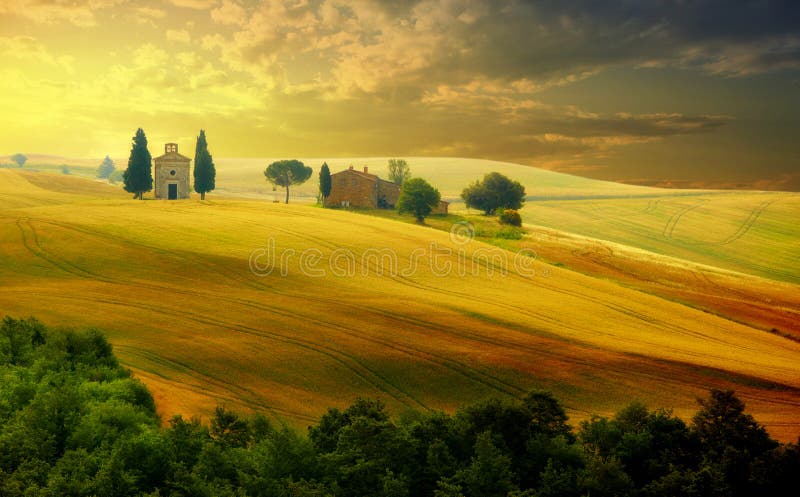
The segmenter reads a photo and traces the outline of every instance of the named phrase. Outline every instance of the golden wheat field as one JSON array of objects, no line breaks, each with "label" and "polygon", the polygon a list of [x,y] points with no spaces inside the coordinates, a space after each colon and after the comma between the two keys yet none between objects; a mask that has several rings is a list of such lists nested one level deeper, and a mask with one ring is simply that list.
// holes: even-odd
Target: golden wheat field
[{"label": "golden wheat field", "polygon": [[[208,201],[134,201],[117,187],[72,177],[0,169],[0,314],[35,316],[48,324],[99,327],[108,334],[121,360],[152,389],[164,420],[174,413],[205,416],[220,402],[233,408],[259,410],[295,427],[313,423],[328,406],[343,406],[358,396],[381,397],[395,414],[407,409],[450,409],[488,396],[519,397],[533,387],[553,391],[564,403],[574,422],[595,413],[608,415],[636,398],[653,407],[670,407],[685,417],[696,410],[696,399],[710,387],[735,388],[754,415],[779,439],[794,440],[800,433],[800,343],[609,279],[594,277],[510,250],[453,237],[446,231],[355,213],[311,206],[209,196]],[[797,241],[776,233],[778,246],[795,250]],[[530,204],[524,220],[543,226]],[[567,231],[580,232],[577,215]],[[680,223],[673,230],[676,239],[684,235]]]}]

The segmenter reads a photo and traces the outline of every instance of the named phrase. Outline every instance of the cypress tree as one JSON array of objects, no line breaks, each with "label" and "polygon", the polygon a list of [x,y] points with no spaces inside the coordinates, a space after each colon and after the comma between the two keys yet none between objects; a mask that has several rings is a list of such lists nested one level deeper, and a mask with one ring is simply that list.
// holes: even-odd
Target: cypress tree
[{"label": "cypress tree", "polygon": [[324,162],[320,170],[319,177],[319,186],[323,205],[324,207],[326,198],[330,195],[332,183],[331,182],[331,176],[329,168],[326,162]]},{"label": "cypress tree", "polygon": [[128,162],[128,166],[123,175],[124,185],[124,189],[129,192],[134,193],[134,198],[143,199],[143,193],[152,190],[153,184],[153,180],[151,166],[152,158],[150,153],[147,148],[147,140],[143,130],[139,127],[134,138],[130,156]]},{"label": "cypress tree", "polygon": [[205,193],[215,189],[215,166],[211,155],[208,150],[207,143],[204,130],[200,130],[200,134],[197,139],[195,156],[194,179],[194,190],[201,195],[201,200],[205,200]]}]

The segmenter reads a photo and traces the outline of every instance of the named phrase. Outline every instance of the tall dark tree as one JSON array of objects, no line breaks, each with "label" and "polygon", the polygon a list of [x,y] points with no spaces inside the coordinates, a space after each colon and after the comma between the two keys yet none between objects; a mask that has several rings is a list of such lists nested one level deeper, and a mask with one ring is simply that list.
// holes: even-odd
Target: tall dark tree
[{"label": "tall dark tree", "polygon": [[439,203],[441,198],[439,191],[422,178],[413,178],[403,183],[400,195],[397,204],[398,213],[412,213],[416,218],[418,223],[423,223],[425,219]]},{"label": "tall dark tree", "polygon": [[481,181],[477,181],[464,189],[461,195],[468,207],[473,207],[481,210],[488,215],[494,214],[499,208],[506,209],[519,209],[524,201],[525,195],[525,187],[518,182],[512,180],[499,173],[493,172],[485,175]]},{"label": "tall dark tree", "polygon": [[407,162],[403,159],[388,159],[389,180],[397,184],[401,185],[412,176]]},{"label": "tall dark tree", "polygon": [[289,186],[297,184],[301,184],[308,180],[313,171],[311,167],[305,166],[301,161],[295,160],[282,160],[271,163],[265,170],[264,174],[268,182],[276,186],[284,187],[286,190],[285,204],[289,202]]},{"label": "tall dark tree", "polygon": [[107,155],[98,168],[97,173],[97,178],[103,179],[107,179],[115,170],[115,166],[113,160]]},{"label": "tall dark tree", "polygon": [[134,193],[134,198],[143,199],[143,193],[152,190],[153,186],[153,181],[151,165],[152,159],[151,155],[147,147],[147,140],[143,130],[139,127],[134,138],[127,168],[123,175],[124,185],[124,189],[129,192]]},{"label": "tall dark tree", "polygon": [[27,160],[27,156],[24,156],[26,155],[19,153],[17,153],[12,156],[11,157],[12,160],[17,163],[19,167],[23,167],[25,163]]},{"label": "tall dark tree", "polygon": [[200,130],[200,134],[197,139],[194,163],[194,190],[201,195],[201,200],[204,200],[206,193],[215,189],[215,178],[216,172],[212,157],[208,149],[206,138],[204,130]]},{"label": "tall dark tree", "polygon": [[320,169],[319,176],[319,184],[320,192],[322,199],[323,207],[325,202],[325,201],[330,194],[332,185],[331,180],[331,176],[330,171],[328,165],[324,162]]}]

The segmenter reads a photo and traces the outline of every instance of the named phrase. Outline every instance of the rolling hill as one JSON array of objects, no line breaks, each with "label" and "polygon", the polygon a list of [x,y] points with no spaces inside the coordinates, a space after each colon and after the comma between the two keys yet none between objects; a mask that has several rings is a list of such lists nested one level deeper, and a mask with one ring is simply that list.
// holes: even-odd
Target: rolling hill
[{"label": "rolling hill", "polygon": [[[533,387],[554,391],[575,419],[613,412],[634,399],[684,415],[696,411],[695,399],[710,387],[735,388],[754,415],[782,440],[796,439],[800,431],[800,343],[606,280],[529,259],[484,243],[452,239],[447,232],[354,213],[244,199],[213,198],[205,202],[134,201],[115,187],[71,177],[0,169],[0,314],[35,316],[50,324],[100,327],[107,332],[121,360],[150,386],[164,419],[174,413],[207,415],[218,402],[236,408],[259,409],[291,425],[302,426],[314,421],[329,405],[344,405],[357,396],[380,396],[395,413],[408,409],[450,409],[486,396],[519,397]],[[275,254],[275,267],[267,274],[270,251]]]}]

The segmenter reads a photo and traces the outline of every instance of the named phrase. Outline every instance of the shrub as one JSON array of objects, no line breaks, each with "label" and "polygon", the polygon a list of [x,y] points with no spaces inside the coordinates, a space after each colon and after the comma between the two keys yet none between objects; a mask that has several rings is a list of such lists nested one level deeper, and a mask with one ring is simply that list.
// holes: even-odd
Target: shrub
[{"label": "shrub", "polygon": [[500,214],[498,219],[500,223],[520,227],[522,224],[522,220],[520,215],[517,210],[511,209],[504,209]]},{"label": "shrub", "polygon": [[518,240],[522,239],[524,233],[521,229],[514,227],[506,227],[500,229],[494,233],[494,238],[503,239],[514,240]]}]

